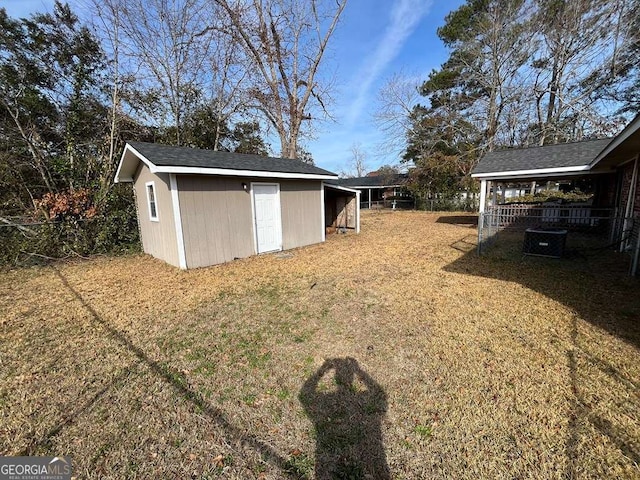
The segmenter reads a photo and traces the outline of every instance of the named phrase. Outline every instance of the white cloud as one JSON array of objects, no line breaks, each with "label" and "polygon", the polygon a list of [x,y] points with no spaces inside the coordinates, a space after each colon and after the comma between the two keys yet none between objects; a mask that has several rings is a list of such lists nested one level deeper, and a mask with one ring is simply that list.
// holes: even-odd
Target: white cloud
[{"label": "white cloud", "polygon": [[431,0],[396,0],[390,13],[390,22],[374,53],[365,60],[365,64],[356,74],[354,85],[357,85],[358,93],[354,100],[348,108],[346,123],[350,126],[354,124],[361,114],[364,107],[368,102],[369,92],[373,84],[391,61],[397,56],[406,41],[416,28],[422,19],[428,12],[432,4]]}]

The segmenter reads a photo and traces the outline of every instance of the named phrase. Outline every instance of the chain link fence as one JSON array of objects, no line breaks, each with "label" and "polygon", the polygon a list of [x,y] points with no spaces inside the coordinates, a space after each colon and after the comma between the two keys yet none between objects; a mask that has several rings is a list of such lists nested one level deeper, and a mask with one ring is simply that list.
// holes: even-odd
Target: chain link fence
[{"label": "chain link fence", "polygon": [[549,205],[505,205],[493,207],[480,214],[478,228],[478,254],[484,255],[491,250],[498,249],[512,254],[548,256],[557,258],[572,255],[596,255],[600,252],[609,251],[616,251],[628,254],[630,275],[638,275],[640,259],[640,217],[627,218],[616,216],[613,209],[602,208]]}]

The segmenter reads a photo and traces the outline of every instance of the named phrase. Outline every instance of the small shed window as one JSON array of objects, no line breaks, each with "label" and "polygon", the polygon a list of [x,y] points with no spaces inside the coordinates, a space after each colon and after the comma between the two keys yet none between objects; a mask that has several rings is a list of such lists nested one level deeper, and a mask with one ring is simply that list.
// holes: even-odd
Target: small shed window
[{"label": "small shed window", "polygon": [[156,197],[155,190],[155,186],[154,182],[147,182],[146,187],[148,203],[149,213],[150,220],[155,221],[159,221],[158,214]]}]

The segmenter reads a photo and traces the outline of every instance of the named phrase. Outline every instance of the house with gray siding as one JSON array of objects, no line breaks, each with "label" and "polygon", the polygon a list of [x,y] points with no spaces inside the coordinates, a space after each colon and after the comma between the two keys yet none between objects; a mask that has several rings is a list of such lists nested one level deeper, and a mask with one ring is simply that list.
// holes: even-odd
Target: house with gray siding
[{"label": "house with gray siding", "polygon": [[[344,212],[331,210],[329,219],[325,207],[325,197],[331,195],[332,204],[337,194],[344,198],[340,205],[357,205],[358,192],[344,188],[338,191],[324,182],[337,179],[337,174],[296,160],[179,147],[140,142],[128,142],[125,147],[115,177],[115,182],[132,182],[135,193],[142,245],[144,252],[182,269],[204,267],[258,254],[296,248],[325,241],[326,232]],[[355,214],[354,231],[359,231],[359,208]]]}]

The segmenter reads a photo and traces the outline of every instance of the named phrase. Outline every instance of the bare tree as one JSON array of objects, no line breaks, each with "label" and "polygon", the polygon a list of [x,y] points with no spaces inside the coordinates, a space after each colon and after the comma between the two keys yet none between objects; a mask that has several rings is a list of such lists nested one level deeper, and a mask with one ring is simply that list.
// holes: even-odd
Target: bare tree
[{"label": "bare tree", "polygon": [[366,153],[363,149],[361,142],[355,142],[350,146],[351,158],[347,164],[347,169],[340,171],[340,176],[344,178],[357,178],[365,176],[367,172]]},{"label": "bare tree", "polygon": [[481,116],[486,116],[486,149],[490,151],[494,150],[502,121],[505,108],[516,102],[521,93],[521,70],[528,57],[531,45],[522,34],[527,24],[530,10],[522,0],[499,0],[488,3],[487,14],[479,23],[480,34],[474,51],[469,53],[480,55],[485,52],[486,60],[480,64],[477,78],[480,88],[488,91],[488,95],[481,97]]},{"label": "bare tree", "polygon": [[354,172],[356,177],[362,177],[366,174],[367,170],[366,161],[366,153],[363,151],[361,143],[357,142],[351,145],[351,149],[352,157],[351,162],[351,166]]},{"label": "bare tree", "polygon": [[602,108],[599,91],[607,82],[620,82],[619,73],[628,68],[621,53],[638,40],[638,33],[627,27],[629,16],[636,17],[638,13],[638,3],[621,0],[604,2],[597,0],[577,0],[570,2],[558,2],[547,0],[536,0],[538,11],[533,26],[540,40],[540,47],[532,65],[536,75],[532,88],[536,95],[535,111],[540,145],[578,139],[595,131],[601,134],[605,132],[611,112],[606,108]]},{"label": "bare tree", "polygon": [[378,93],[377,108],[374,117],[374,122],[382,134],[382,140],[379,144],[377,150],[382,156],[392,154],[399,159],[407,149],[406,133],[411,127],[411,114],[420,97],[419,92],[419,86],[422,82],[417,75],[406,75],[402,72],[393,74]]},{"label": "bare tree", "polygon": [[103,48],[108,49],[111,60],[108,65],[108,82],[110,86],[110,102],[108,144],[107,150],[98,161],[102,163],[100,179],[100,192],[98,192],[98,203],[105,198],[113,183],[113,177],[117,164],[116,153],[119,128],[119,117],[121,106],[121,84],[122,80],[121,69],[120,40],[120,16],[118,0],[91,0],[88,7],[95,13],[91,17],[93,21],[93,26],[102,38]]},{"label": "bare tree", "polygon": [[209,57],[212,38],[210,28],[203,28],[207,21],[206,6],[202,0],[112,0],[118,3],[120,22],[119,44],[124,52],[133,59],[137,68],[136,74],[137,86],[142,92],[140,105],[155,123],[162,125],[169,123],[175,130],[174,140],[179,146],[182,142],[181,136],[182,122],[187,112],[197,102],[204,79],[205,63]]},{"label": "bare tree", "polygon": [[248,106],[248,86],[249,72],[242,53],[242,48],[229,35],[216,35],[208,62],[210,69],[210,77],[208,78],[210,99],[215,115],[215,136],[213,149],[218,150],[220,146],[222,130],[223,126],[227,125],[230,119],[239,114],[245,113]]},{"label": "bare tree", "polygon": [[224,12],[231,26],[229,32],[242,46],[247,57],[252,63],[254,84],[251,93],[255,105],[278,134],[281,146],[281,156],[289,158],[297,158],[299,137],[304,133],[303,122],[312,119],[314,114],[328,115],[326,107],[330,86],[322,82],[318,77],[319,68],[328,44],[346,4],[346,0],[327,1],[319,0],[300,1],[292,0],[254,0],[243,2],[228,0],[213,0]]}]

